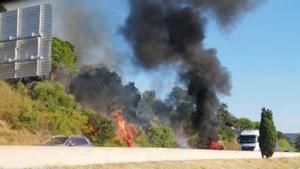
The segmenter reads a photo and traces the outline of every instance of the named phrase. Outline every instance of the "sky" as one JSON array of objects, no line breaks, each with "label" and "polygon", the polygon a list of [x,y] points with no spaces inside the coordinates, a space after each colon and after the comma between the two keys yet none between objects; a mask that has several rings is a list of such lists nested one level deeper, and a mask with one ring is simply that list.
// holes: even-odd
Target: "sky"
[{"label": "sky", "polygon": [[[275,123],[278,130],[285,132],[300,132],[300,110],[297,105],[300,105],[300,40],[300,1],[296,0],[267,0],[262,5],[244,16],[236,24],[226,31],[220,29],[212,19],[208,23],[205,44],[206,48],[215,48],[218,52],[218,56],[223,66],[231,73],[232,85],[231,95],[227,96],[219,96],[221,102],[227,103],[231,113],[238,117],[246,117],[258,121],[260,120],[261,107],[265,107],[272,110]],[[103,27],[110,35],[110,45],[114,50],[115,54],[119,61],[118,72],[122,75],[124,83],[134,81],[136,86],[142,91],[149,90],[156,90],[158,97],[164,98],[174,85],[182,85],[176,76],[176,69],[173,67],[162,68],[150,71],[146,71],[136,65],[132,60],[132,51],[120,33],[120,28],[124,23],[128,14],[128,5],[126,0],[103,0],[99,1],[91,0],[86,0],[91,6],[95,5],[99,6],[99,12],[102,16]]]}]

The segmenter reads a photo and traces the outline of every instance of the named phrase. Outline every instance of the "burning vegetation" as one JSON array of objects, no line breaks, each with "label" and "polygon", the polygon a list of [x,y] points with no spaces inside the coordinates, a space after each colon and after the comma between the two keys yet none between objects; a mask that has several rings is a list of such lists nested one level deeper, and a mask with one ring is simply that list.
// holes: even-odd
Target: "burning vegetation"
[{"label": "burning vegetation", "polygon": [[117,109],[111,113],[115,121],[116,125],[116,134],[118,138],[124,141],[125,141],[129,148],[134,146],[134,141],[137,134],[137,130],[135,126],[132,124],[128,123],[125,119],[123,115],[123,113],[121,109]]}]

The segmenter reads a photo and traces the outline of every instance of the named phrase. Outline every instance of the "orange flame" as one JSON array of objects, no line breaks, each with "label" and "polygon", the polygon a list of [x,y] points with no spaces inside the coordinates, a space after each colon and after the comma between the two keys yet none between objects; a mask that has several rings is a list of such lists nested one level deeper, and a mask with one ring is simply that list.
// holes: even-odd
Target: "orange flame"
[{"label": "orange flame", "polygon": [[134,138],[136,135],[136,129],[134,125],[126,122],[126,121],[123,116],[122,110],[120,109],[118,109],[112,112],[112,116],[114,117],[116,123],[117,135],[118,137],[126,142],[129,147],[133,147],[134,142]]},{"label": "orange flame", "polygon": [[207,149],[214,150],[222,150],[225,148],[221,145],[223,144],[220,144],[220,143],[213,140],[209,143],[209,148]]}]

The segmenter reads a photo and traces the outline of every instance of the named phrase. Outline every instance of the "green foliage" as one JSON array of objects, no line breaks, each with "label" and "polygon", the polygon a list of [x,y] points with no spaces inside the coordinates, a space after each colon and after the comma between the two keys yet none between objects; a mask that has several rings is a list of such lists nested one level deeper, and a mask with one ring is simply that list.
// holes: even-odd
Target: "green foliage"
[{"label": "green foliage", "polygon": [[260,125],[260,122],[254,122],[247,118],[240,118],[239,120],[240,130],[245,130],[249,129],[247,130],[255,129],[259,129]]},{"label": "green foliage", "polygon": [[234,140],[235,139],[235,135],[233,131],[230,127],[226,126],[224,126],[220,128],[219,131],[220,135],[222,140],[229,141],[229,142]]},{"label": "green foliage", "polygon": [[295,144],[295,146],[298,152],[299,151],[300,153],[300,134],[299,134],[296,139]]},{"label": "green foliage", "polygon": [[86,129],[86,125],[88,117],[81,112],[83,111],[78,108],[74,98],[75,97],[66,93],[63,86],[58,83],[40,82],[35,85],[32,91],[32,98],[37,101],[37,102],[41,108],[40,108],[36,122],[37,123],[32,123],[35,129],[38,125],[42,129],[46,130],[50,130],[54,134],[62,134],[66,135],[75,134],[80,134]]},{"label": "green foliage", "polygon": [[268,158],[273,156],[274,153],[277,140],[277,135],[275,125],[274,126],[272,111],[268,109],[263,108],[262,110],[261,117],[261,123],[259,131],[260,131],[259,143],[260,145],[262,155],[264,158],[264,156]]},{"label": "green foliage", "polygon": [[143,130],[139,130],[139,131],[135,138],[135,143],[139,145],[137,146],[144,147],[149,147],[151,146],[148,140],[147,136],[144,132]]},{"label": "green foliage", "polygon": [[167,102],[175,109],[172,112],[171,110],[170,119],[172,122],[172,127],[176,129],[185,128],[191,129],[191,115],[194,110],[194,106],[195,107],[191,97],[188,95],[187,91],[180,87],[174,87],[169,95]]},{"label": "green foliage", "polygon": [[86,133],[86,136],[90,138],[90,139],[95,145],[102,146],[106,144],[107,143],[112,142],[113,139],[115,134],[115,129],[113,121],[110,118],[99,115],[101,114],[92,113],[94,112],[89,112],[88,115],[89,118],[88,123],[88,129]]},{"label": "green foliage", "polygon": [[222,140],[229,142],[233,141],[233,140],[235,137],[235,135],[232,129],[232,127],[237,128],[239,128],[239,120],[228,111],[228,106],[225,104],[221,104],[218,109],[217,113],[220,124],[219,130],[219,134]]},{"label": "green foliage", "polygon": [[76,104],[74,96],[70,95],[65,92],[64,88],[61,84],[57,83],[41,82],[36,84],[32,92],[32,97],[33,99],[38,101],[42,104],[50,111],[54,111],[60,109],[74,109],[76,106]]},{"label": "green foliage", "polygon": [[279,138],[278,141],[279,148],[278,150],[283,152],[286,151],[290,152],[294,152],[295,150],[294,146],[293,146],[288,139],[284,138]]},{"label": "green foliage", "polygon": [[5,7],[1,4],[0,5],[0,12],[6,12],[7,11]]},{"label": "green foliage", "polygon": [[240,129],[243,130],[251,129],[255,129],[255,125],[254,124],[250,119],[245,118],[241,118],[239,119],[240,123]]},{"label": "green foliage", "polygon": [[220,122],[220,126],[222,127],[225,126],[230,127],[239,128],[239,120],[228,111],[228,106],[224,103],[220,105],[217,112],[218,118]]},{"label": "green foliage", "polygon": [[172,130],[170,127],[162,126],[151,126],[150,128],[149,126],[147,133],[148,139],[151,145],[151,146],[158,147],[175,147],[176,145],[175,138]]},{"label": "green foliage", "polygon": [[74,66],[76,62],[76,57],[77,59],[74,49],[74,47],[70,42],[64,41],[58,38],[54,37],[52,40],[52,68],[55,69],[59,67],[70,67]]},{"label": "green foliage", "polygon": [[253,123],[254,129],[259,129],[260,127],[260,122],[253,122],[254,124]]},{"label": "green foliage", "polygon": [[47,134],[62,134],[66,135],[75,134],[81,134],[86,128],[87,118],[76,105],[74,97],[65,93],[64,88],[58,84],[53,84],[45,82],[36,84],[32,92],[32,99],[28,94],[28,89],[21,83],[17,83],[13,88],[4,82],[0,82],[0,93],[2,97],[0,97],[0,119],[5,121],[13,128],[24,128],[32,132],[35,132]]}]

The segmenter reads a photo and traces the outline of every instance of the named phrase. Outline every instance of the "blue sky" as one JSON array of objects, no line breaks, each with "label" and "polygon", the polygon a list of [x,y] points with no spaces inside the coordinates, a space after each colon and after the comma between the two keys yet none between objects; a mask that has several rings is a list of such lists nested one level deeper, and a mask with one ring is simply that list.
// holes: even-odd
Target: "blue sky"
[{"label": "blue sky", "polygon": [[[294,0],[279,0],[273,1],[269,0],[253,11],[247,14],[228,31],[223,31],[216,25],[214,21],[210,21],[207,28],[207,38],[205,41],[205,46],[217,49],[219,58],[224,66],[231,72],[232,82],[233,87],[230,96],[220,96],[221,101],[227,103],[231,112],[238,117],[247,117],[253,120],[260,120],[260,111],[262,107],[270,108],[274,114],[274,119],[278,130],[286,132],[300,132],[300,110],[298,106],[300,103],[300,36],[300,1]],[[128,13],[128,4],[123,0],[101,0],[99,3],[102,9],[103,15],[106,19],[104,24],[112,36],[111,44],[115,49],[116,54],[120,58],[120,71],[124,78],[124,82],[133,81],[142,90],[152,89],[155,90],[164,89],[164,92],[160,92],[158,96],[163,97],[173,85],[178,85],[179,83],[176,79],[176,71],[171,68],[152,71],[145,71],[137,67],[131,61],[131,50],[117,30],[124,22]]]}]

